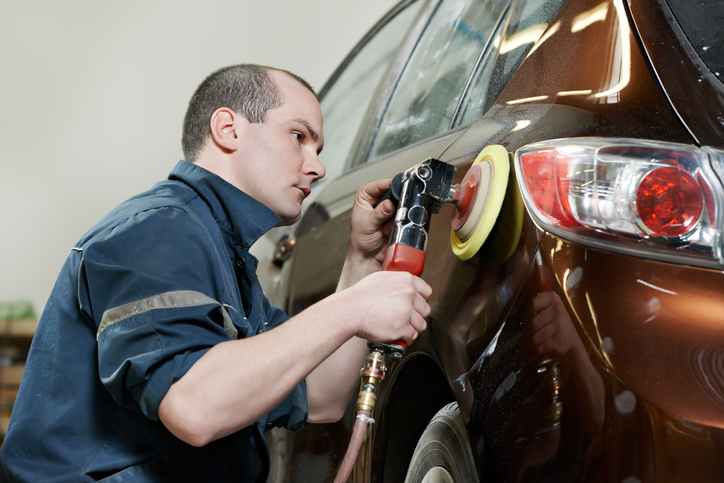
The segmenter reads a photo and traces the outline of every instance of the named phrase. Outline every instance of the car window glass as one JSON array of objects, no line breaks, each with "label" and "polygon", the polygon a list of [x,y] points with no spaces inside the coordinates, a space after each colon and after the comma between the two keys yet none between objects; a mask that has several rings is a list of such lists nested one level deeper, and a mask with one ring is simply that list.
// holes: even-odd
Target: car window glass
[{"label": "car window glass", "polygon": [[478,119],[491,107],[524,59],[548,28],[550,23],[563,5],[566,0],[518,0],[513,3],[504,33],[500,38],[491,43],[490,51],[486,52],[478,69],[473,86],[466,98],[459,123],[463,124]]},{"label": "car window glass", "polygon": [[698,2],[693,6],[691,1],[677,0],[667,0],[675,17],[702,59],[720,80],[724,80],[724,31],[724,0],[710,0]]},{"label": "car window glass", "polygon": [[375,90],[386,72],[402,39],[419,10],[422,1],[418,1],[410,4],[386,23],[359,51],[320,100],[323,116],[325,139],[324,149],[319,156],[327,171],[327,175],[322,180],[331,180],[339,176],[343,170],[352,145]]},{"label": "car window glass", "polygon": [[384,115],[371,149],[368,161],[441,132],[448,129],[462,92],[478,58],[492,32],[502,11],[510,0],[443,0],[437,8],[403,72]]}]

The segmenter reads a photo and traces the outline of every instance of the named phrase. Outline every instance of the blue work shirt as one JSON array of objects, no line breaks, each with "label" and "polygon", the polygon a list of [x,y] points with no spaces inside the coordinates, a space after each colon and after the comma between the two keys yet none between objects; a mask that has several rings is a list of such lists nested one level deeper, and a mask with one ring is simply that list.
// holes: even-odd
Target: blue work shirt
[{"label": "blue work shirt", "polygon": [[308,410],[305,383],[301,382],[281,404],[255,424],[200,448],[192,447],[172,435],[159,420],[158,407],[168,388],[214,345],[235,338],[249,337],[273,328],[286,320],[286,315],[267,300],[256,277],[257,260],[248,251],[253,243],[281,220],[273,211],[203,168],[181,160],[167,180],[116,207],[82,238],[68,256],[42,315],[31,349],[5,441],[0,452],[0,480],[4,482],[105,481],[266,481],[269,469],[269,456],[263,432],[277,425],[296,431],[305,424]]}]

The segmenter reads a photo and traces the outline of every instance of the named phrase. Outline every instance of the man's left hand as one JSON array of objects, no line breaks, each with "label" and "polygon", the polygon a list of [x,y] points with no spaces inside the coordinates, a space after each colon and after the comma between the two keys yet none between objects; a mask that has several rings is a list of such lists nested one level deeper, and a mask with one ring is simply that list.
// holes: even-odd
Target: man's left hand
[{"label": "man's left hand", "polygon": [[392,224],[388,222],[395,212],[395,206],[392,201],[386,200],[375,207],[376,203],[389,191],[391,184],[391,179],[385,179],[367,184],[359,189],[355,197],[351,220],[351,229],[348,255],[356,256],[362,259],[373,259],[381,265],[384,259],[390,233],[392,229]]}]

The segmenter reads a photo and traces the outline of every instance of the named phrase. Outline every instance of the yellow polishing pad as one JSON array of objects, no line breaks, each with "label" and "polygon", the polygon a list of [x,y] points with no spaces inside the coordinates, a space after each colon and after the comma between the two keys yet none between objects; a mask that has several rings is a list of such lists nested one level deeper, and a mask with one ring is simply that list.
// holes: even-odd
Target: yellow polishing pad
[{"label": "yellow polishing pad", "polygon": [[460,185],[461,190],[469,190],[465,197],[465,202],[458,205],[458,214],[452,223],[451,243],[453,252],[462,260],[466,260],[472,257],[481,247],[495,224],[505,196],[510,169],[508,153],[505,148],[499,145],[490,145],[481,151]]}]

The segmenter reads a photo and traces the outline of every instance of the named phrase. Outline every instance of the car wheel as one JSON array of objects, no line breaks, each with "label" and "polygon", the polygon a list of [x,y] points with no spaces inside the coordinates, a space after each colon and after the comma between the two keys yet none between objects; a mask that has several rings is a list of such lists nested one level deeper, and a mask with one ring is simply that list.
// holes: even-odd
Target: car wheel
[{"label": "car wheel", "polygon": [[457,403],[451,403],[440,410],[432,419],[423,433],[416,447],[409,466],[405,483],[464,483],[479,482],[470,446],[468,434]]}]

